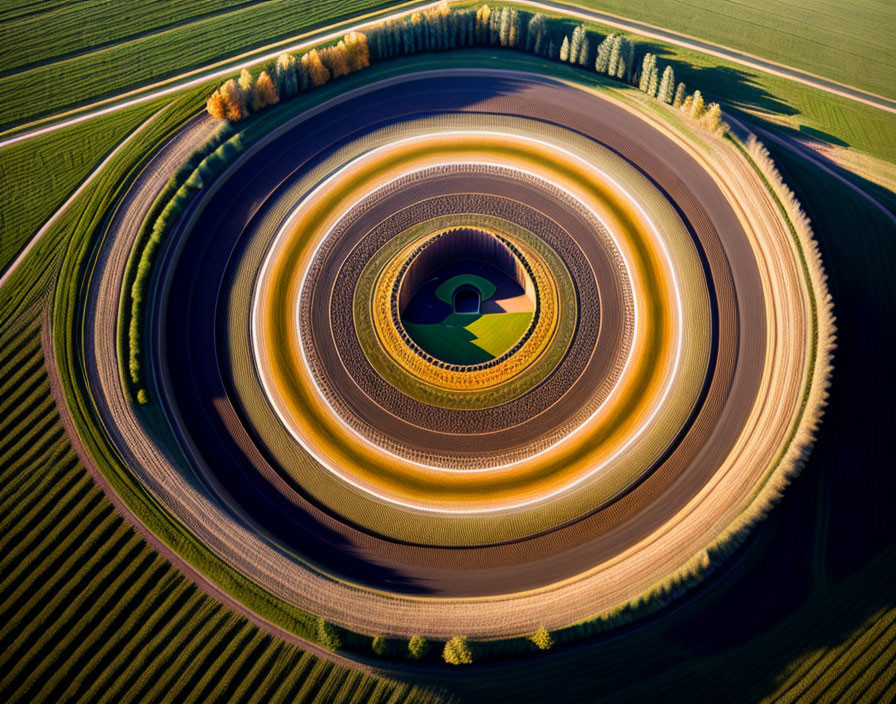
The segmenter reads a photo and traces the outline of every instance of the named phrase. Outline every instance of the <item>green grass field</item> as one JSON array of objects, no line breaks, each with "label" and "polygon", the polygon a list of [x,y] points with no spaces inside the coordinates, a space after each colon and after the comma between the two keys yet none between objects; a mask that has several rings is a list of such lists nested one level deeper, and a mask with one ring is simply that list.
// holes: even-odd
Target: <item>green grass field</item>
[{"label": "green grass field", "polygon": [[404,324],[406,330],[423,349],[436,358],[454,364],[479,364],[495,358],[505,353],[523,336],[532,319],[532,313],[495,313],[482,315],[451,314],[438,324]]},{"label": "green grass field", "polygon": [[856,0],[846,3],[835,0],[754,0],[750,2],[721,2],[711,0],[572,0],[574,4],[644,22],[749,53],[885,96],[896,97],[896,45],[892,39],[896,24],[896,5],[886,0]]},{"label": "green grass field", "polygon": [[[471,701],[641,701],[661,691],[669,701],[706,698],[731,702],[893,699],[896,695],[896,518],[892,510],[896,479],[888,467],[892,437],[881,429],[879,410],[867,402],[893,382],[891,355],[896,336],[889,321],[896,304],[896,287],[889,264],[896,259],[896,226],[848,187],[787,151],[772,151],[814,223],[829,272],[840,332],[831,402],[817,447],[801,476],[724,572],[668,612],[628,632],[540,659],[486,669],[419,674],[413,683],[380,679],[332,664],[269,636],[198,589],[152,550],[105,498],[71,448],[51,394],[41,338],[50,301],[76,298],[60,268],[69,248],[87,248],[85,233],[98,232],[104,212],[140,165],[139,155],[202,104],[199,91],[167,111],[79,198],[0,293],[0,622],[0,698],[4,701],[260,701],[406,702]],[[340,4],[338,16],[323,2],[297,14],[294,4],[209,2],[180,3],[173,27],[153,5],[112,9],[94,0],[70,6],[54,0],[32,3],[16,0],[0,7],[3,94],[22,97],[1,102],[0,124],[28,119],[175,72],[381,4]],[[734,7],[712,4],[713,21],[702,23],[708,0],[690,4],[606,1],[601,8],[748,50],[878,92],[893,91],[893,49],[877,45],[893,5],[865,0],[845,14],[829,0],[807,6],[793,0],[777,6],[781,19],[770,19],[766,2]],[[117,113],[0,151],[0,270],[110,150],[163,104],[150,104]],[[685,51],[663,49],[690,85],[770,128],[780,119],[789,131],[808,131],[895,162],[894,118],[880,111]],[[835,34],[813,35],[814,54],[790,35],[818,25],[813,12],[825,13],[857,59],[823,61]],[[772,28],[749,47],[736,44],[738,24],[721,13],[756,18]],[[482,50],[477,61],[526,68],[534,59]],[[23,39],[32,26],[48,27],[46,44]],[[854,175],[844,175],[870,193],[879,190]],[[93,12],[98,21],[78,23],[78,12]],[[58,89],[60,79],[77,87],[69,93]],[[108,61],[107,83],[95,74]],[[584,75],[558,65],[557,75]],[[83,54],[42,65],[66,52]],[[443,55],[439,63],[460,61],[460,56]]]}]

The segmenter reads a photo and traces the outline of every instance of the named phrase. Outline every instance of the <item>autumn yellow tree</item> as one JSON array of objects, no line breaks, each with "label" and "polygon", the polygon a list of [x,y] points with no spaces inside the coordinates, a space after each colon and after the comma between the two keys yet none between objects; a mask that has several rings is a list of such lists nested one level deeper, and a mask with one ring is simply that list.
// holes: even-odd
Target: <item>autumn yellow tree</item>
[{"label": "autumn yellow tree", "polygon": [[692,102],[690,112],[690,117],[693,119],[700,119],[703,115],[706,108],[704,99],[700,90],[695,90],[695,91],[692,97]]},{"label": "autumn yellow tree", "polygon": [[266,71],[262,71],[256,80],[252,90],[251,99],[251,106],[253,111],[257,111],[279,102],[279,96],[276,88],[272,80]]},{"label": "autumn yellow tree", "polygon": [[218,119],[226,119],[227,115],[227,102],[222,94],[220,89],[216,89],[208,99],[206,107],[209,114]]},{"label": "autumn yellow tree", "polygon": [[226,106],[225,118],[231,121],[239,121],[243,119],[248,115],[247,94],[240,82],[231,78],[221,86],[220,92]]},{"label": "autumn yellow tree", "polygon": [[276,77],[276,83],[278,88],[279,94],[282,98],[289,98],[293,97],[298,93],[299,87],[297,69],[297,60],[295,56],[288,53],[284,53],[278,57],[275,69]]},{"label": "autumn yellow tree", "polygon": [[240,87],[247,95],[251,95],[251,92],[254,86],[255,80],[251,73],[248,69],[244,68],[241,72],[238,81]]},{"label": "autumn yellow tree", "polygon": [[707,110],[702,117],[702,122],[711,132],[723,134],[728,129],[728,125],[724,122],[720,106],[716,103],[710,103]]},{"label": "autumn yellow tree", "polygon": [[367,38],[365,34],[358,32],[352,32],[344,37],[344,41],[348,54],[348,60],[351,71],[359,70],[370,65],[370,53]]},{"label": "autumn yellow tree", "polygon": [[333,79],[346,75],[352,71],[349,62],[348,50],[344,41],[342,39],[336,46],[326,47],[320,51],[320,58],[323,64],[329,71]]},{"label": "autumn yellow tree", "polygon": [[320,53],[315,49],[313,49],[302,56],[301,62],[305,67],[307,74],[312,85],[317,86],[323,85],[330,79],[331,75],[327,67],[322,63]]},{"label": "autumn yellow tree", "polygon": [[483,44],[487,43],[489,34],[489,23],[491,11],[487,4],[481,6],[476,13],[475,31],[476,41],[477,44]]}]

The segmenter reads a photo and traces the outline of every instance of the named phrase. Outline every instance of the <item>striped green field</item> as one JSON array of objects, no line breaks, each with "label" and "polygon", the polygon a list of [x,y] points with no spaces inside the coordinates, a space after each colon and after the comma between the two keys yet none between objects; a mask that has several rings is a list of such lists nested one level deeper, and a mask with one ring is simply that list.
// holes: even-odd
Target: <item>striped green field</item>
[{"label": "striped green field", "polygon": [[[782,130],[787,134],[805,139],[846,147],[896,163],[896,115],[871,106],[695,51],[631,35],[636,45],[636,65],[648,50],[657,56],[659,66],[672,65],[677,80],[686,82],[688,93],[699,88],[707,101],[717,101],[725,112]],[[553,61],[550,72],[560,76],[597,84],[605,80],[593,72],[572,67]],[[537,60],[527,54],[492,51],[495,65],[508,68],[523,67]],[[600,23],[584,22],[593,43],[616,30]],[[489,49],[477,49],[467,52],[452,52],[444,56],[447,62],[461,60],[461,54],[476,53],[487,54]],[[570,34],[576,22],[565,20],[566,34]]]},{"label": "striped green field", "polygon": [[896,46],[892,39],[896,24],[896,5],[888,0],[852,0],[848,3],[837,0],[750,0],[746,2],[720,2],[712,0],[575,0],[574,4],[644,22],[749,53],[889,97],[896,97]]},{"label": "striped green field", "polygon": [[[102,0],[89,0],[70,5],[51,3],[18,17],[6,12],[0,14],[0,46],[4,46],[4,56],[0,63],[0,93],[8,97],[0,103],[0,130],[148,84],[306,32],[397,3],[386,0],[350,0],[336,4],[323,0],[307,0],[299,5],[293,0],[266,0],[244,3],[188,3],[190,9],[176,9],[181,3],[109,3]],[[13,62],[14,69],[7,64],[8,57],[20,55],[22,43],[53,48],[28,50],[28,63]],[[76,51],[69,50],[68,36],[82,37]],[[169,22],[168,13],[173,9],[179,19]],[[36,32],[48,41],[34,41]],[[201,10],[218,5],[219,11]]]},{"label": "striped green field", "polygon": [[89,121],[74,126],[69,130],[54,132],[4,148],[0,160],[0,190],[4,195],[4,207],[0,208],[0,271],[4,270],[30,238],[105,157],[140,124],[163,106],[164,102],[155,101],[117,112],[101,120]]}]

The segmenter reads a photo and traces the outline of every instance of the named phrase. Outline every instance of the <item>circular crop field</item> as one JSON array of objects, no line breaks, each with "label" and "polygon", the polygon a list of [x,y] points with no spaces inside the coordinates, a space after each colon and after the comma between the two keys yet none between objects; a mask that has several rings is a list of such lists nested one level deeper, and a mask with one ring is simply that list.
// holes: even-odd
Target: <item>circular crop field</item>
[{"label": "circular crop field", "polygon": [[[736,141],[660,121],[602,93],[533,73],[456,69],[400,76],[348,91],[282,121],[250,146],[193,202],[161,253],[149,288],[144,351],[158,423],[173,431],[164,451],[147,452],[150,427],[108,423],[120,452],[161,511],[269,599],[364,635],[507,638],[594,621],[700,578],[773,499],[806,448],[824,396],[828,355],[821,334],[830,317],[813,246],[793,226],[774,193]],[[85,342],[97,359],[119,364],[119,351],[99,335]],[[92,280],[98,297],[122,281],[111,264]],[[102,406],[113,392],[105,386],[92,392]],[[178,168],[157,155],[161,171]]]}]

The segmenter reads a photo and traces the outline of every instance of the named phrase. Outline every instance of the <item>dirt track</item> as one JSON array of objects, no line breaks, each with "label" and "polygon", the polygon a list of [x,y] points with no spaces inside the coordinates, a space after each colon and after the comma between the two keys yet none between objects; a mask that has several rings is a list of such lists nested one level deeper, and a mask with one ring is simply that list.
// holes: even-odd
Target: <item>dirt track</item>
[{"label": "dirt track", "polygon": [[[221,378],[197,358],[183,370],[171,366],[171,387],[177,390],[180,420],[191,438],[192,449],[216,470],[212,479],[229,504],[239,495],[241,509],[265,521],[263,529],[329,570],[379,587],[440,596],[498,594],[550,584],[599,564],[597,573],[547,588],[541,595],[472,602],[392,598],[323,579],[258,539],[226,505],[206,499],[197,480],[183,477],[177,460],[141,432],[118,387],[113,312],[128,247],[152,196],[207,124],[200,122],[178,136],[152,164],[136,195],[126,200],[101,248],[100,265],[91,282],[86,333],[88,375],[113,439],[131,468],[166,505],[179,505],[180,518],[220,554],[276,594],[338,622],[368,631],[487,635],[529,631],[536,624],[559,626],[630,598],[681,565],[744,509],[782,434],[778,431],[765,434],[766,454],[753,450],[738,472],[726,463],[768,369],[767,353],[785,366],[791,389],[803,382],[804,350],[790,355],[788,348],[806,346],[806,328],[785,324],[766,346],[763,284],[752,255],[752,244],[718,186],[692,158],[645,123],[614,104],[546,80],[519,76],[479,77],[465,73],[464,78],[397,82],[379,93],[375,111],[367,100],[343,103],[339,112],[346,120],[406,114],[410,102],[481,111],[512,111],[551,121],[558,118],[608,144],[645,169],[704,232],[718,235],[702,242],[719,301],[719,353],[701,410],[662,467],[610,508],[564,529],[523,542],[465,551],[410,548],[364,535],[322,513],[293,493],[239,428],[239,414],[217,391],[224,390]],[[213,319],[218,291],[175,287],[162,346],[168,360],[193,358],[193,338],[201,347],[216,339],[214,328],[192,325]],[[201,284],[204,272],[226,264],[229,254],[226,231],[215,230],[215,249],[184,250],[176,267]],[[279,165],[274,157],[285,152],[276,143],[252,158],[259,167],[258,179],[272,179],[275,186],[302,162],[289,152]],[[764,192],[752,196],[754,215],[774,240],[762,246],[787,251],[790,235],[774,224],[775,210]],[[229,237],[236,237],[258,207],[258,200],[239,197],[247,180],[229,182],[217,195],[244,212]],[[651,549],[652,537],[671,525],[684,525],[660,554]],[[783,426],[795,410],[767,408],[764,429]],[[728,178],[747,184],[752,176],[732,160]],[[784,285],[794,286],[794,272]]]}]

